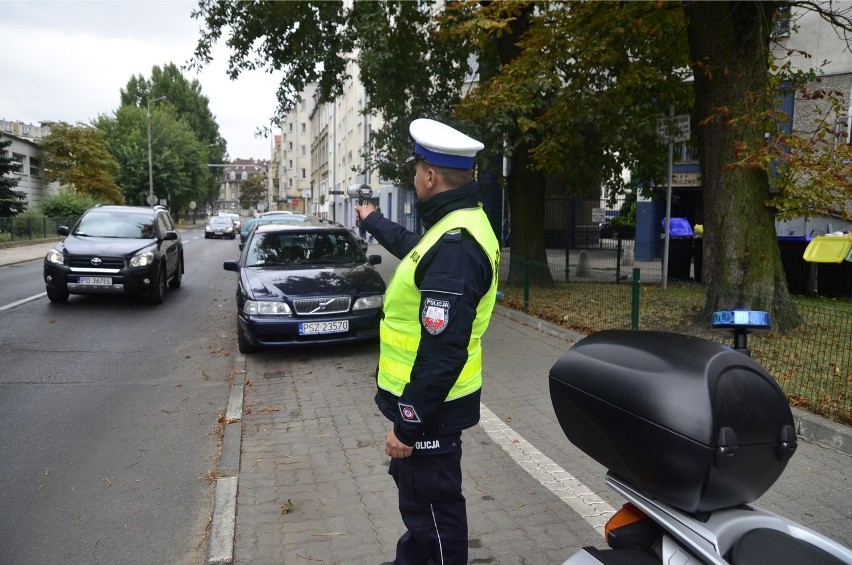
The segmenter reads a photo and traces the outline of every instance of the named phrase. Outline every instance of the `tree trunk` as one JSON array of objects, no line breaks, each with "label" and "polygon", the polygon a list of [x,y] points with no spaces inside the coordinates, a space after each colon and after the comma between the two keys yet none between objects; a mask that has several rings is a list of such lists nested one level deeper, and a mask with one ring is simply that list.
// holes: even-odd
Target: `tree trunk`
[{"label": "tree trunk", "polygon": [[[714,310],[741,308],[769,311],[777,330],[788,331],[800,323],[798,312],[790,300],[776,236],[773,211],[763,203],[770,196],[767,172],[754,168],[724,168],[737,160],[735,148],[738,143],[761,143],[765,134],[759,124],[740,123],[733,128],[729,116],[743,116],[750,107],[758,111],[772,102],[767,99],[769,39],[776,4],[772,2],[701,2],[685,2],[684,7],[695,82],[695,119],[701,164],[704,210],[703,275],[707,290],[704,315],[707,319]],[[713,115],[721,115],[720,119],[703,121]]]},{"label": "tree trunk", "polygon": [[[553,281],[547,261],[542,225],[545,202],[545,176],[532,170],[529,152],[532,146],[528,141],[515,144],[507,184],[510,210],[511,254],[508,281],[510,285],[521,285],[526,281],[533,286],[553,286]],[[529,18],[536,6],[531,3],[523,8],[519,16],[511,22],[511,33],[504,33],[496,38],[497,48],[501,64],[505,65],[521,54],[516,42],[529,29]],[[515,140],[520,139],[520,133],[514,130],[508,138]]]},{"label": "tree trunk", "polygon": [[543,174],[532,172],[530,168],[529,145],[522,144],[516,150],[512,160],[510,173],[507,180],[510,211],[511,249],[508,281],[510,285],[523,285],[525,280],[532,286],[553,286],[553,281],[547,260],[542,224],[545,201],[545,179]]}]

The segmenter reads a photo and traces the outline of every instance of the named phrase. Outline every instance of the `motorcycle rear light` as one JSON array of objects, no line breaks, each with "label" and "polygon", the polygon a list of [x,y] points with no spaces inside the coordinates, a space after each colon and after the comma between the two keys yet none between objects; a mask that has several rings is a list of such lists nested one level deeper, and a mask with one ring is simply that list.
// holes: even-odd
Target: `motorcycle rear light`
[{"label": "motorcycle rear light", "polygon": [[628,502],[608,520],[604,530],[607,545],[614,549],[650,549],[659,537],[661,529],[651,519],[632,503]]}]

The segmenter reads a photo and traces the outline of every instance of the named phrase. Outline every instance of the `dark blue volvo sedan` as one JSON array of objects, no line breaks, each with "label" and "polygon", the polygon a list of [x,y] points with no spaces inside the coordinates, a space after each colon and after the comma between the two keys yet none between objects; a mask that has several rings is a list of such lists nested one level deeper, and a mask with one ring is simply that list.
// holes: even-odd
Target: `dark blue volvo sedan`
[{"label": "dark blue volvo sedan", "polygon": [[381,262],[381,255],[367,257],[350,231],[343,227],[313,219],[298,223],[274,223],[257,225],[242,248],[240,259],[223,262],[224,269],[238,273],[236,298],[238,347],[241,353],[250,353],[259,349],[313,343],[333,343],[368,340],[377,340],[386,284],[373,266]]}]

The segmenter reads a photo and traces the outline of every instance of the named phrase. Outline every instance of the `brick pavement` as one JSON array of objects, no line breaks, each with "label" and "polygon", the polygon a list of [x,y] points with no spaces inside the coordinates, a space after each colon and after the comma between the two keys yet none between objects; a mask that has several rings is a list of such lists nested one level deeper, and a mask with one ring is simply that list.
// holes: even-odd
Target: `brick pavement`
[{"label": "brick pavement", "polygon": [[[234,564],[276,563],[377,564],[393,560],[395,541],[404,530],[396,508],[396,493],[382,448],[389,424],[372,403],[377,345],[333,348],[306,348],[297,352],[264,352],[245,357],[245,389],[242,422],[242,450],[234,543]],[[506,564],[560,564],[582,545],[603,545],[595,526],[606,516],[582,516],[575,508],[619,507],[622,501],[604,485],[604,469],[567,442],[554,417],[547,388],[547,370],[570,344],[563,336],[552,335],[513,320],[519,315],[500,308],[485,339],[485,371],[483,403],[499,419],[567,472],[580,488],[570,493],[565,485],[542,484],[537,478],[547,465],[514,461],[485,429],[488,421],[463,433],[464,493],[468,501],[471,563]],[[849,545],[852,541],[852,492],[850,455],[803,441],[780,481],[757,504],[797,519]]]}]

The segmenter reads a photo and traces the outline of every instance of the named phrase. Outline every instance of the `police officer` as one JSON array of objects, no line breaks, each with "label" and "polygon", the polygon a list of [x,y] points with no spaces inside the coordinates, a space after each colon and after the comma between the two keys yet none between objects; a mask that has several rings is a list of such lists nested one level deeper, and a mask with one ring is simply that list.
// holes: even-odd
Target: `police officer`
[{"label": "police officer", "polygon": [[461,431],[478,423],[482,374],[481,339],[489,322],[496,296],[500,247],[490,224],[477,199],[478,187],[473,178],[474,156],[484,145],[445,124],[420,118],[409,125],[415,148],[407,162],[413,167],[418,212],[427,231],[421,236],[387,219],[370,204],[354,207],[366,230],[401,261],[387,289],[380,332],[380,354],[375,402],[393,425],[386,438],[385,453],[391,457],[389,470],[399,490],[399,509],[407,530],[397,543],[395,565],[438,563],[448,565],[467,563],[468,541],[466,506],[462,493],[461,454]]}]

